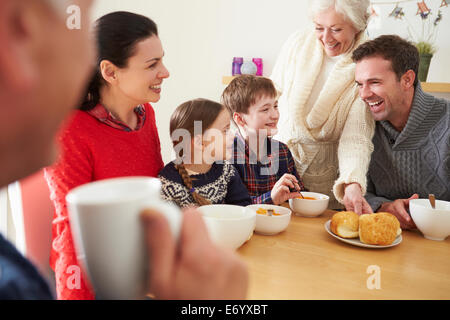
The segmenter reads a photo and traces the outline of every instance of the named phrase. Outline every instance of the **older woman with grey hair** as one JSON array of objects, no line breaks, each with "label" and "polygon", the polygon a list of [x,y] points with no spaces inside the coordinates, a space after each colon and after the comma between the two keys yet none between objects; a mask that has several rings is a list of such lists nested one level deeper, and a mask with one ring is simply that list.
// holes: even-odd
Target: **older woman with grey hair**
[{"label": "older woman with grey hair", "polygon": [[275,65],[271,78],[280,94],[279,101],[280,115],[278,139],[286,143],[293,154],[298,172],[302,177],[305,185],[309,190],[330,195],[330,209],[339,209],[345,205],[346,209],[360,213],[372,213],[371,209],[363,197],[366,191],[366,175],[373,146],[371,140],[374,129],[374,122],[369,112],[358,96],[358,91],[354,76],[355,66],[351,58],[352,53],[365,39],[365,31],[369,16],[368,12],[369,0],[312,0],[310,4],[310,17],[313,23],[311,28],[293,33],[284,45]]}]

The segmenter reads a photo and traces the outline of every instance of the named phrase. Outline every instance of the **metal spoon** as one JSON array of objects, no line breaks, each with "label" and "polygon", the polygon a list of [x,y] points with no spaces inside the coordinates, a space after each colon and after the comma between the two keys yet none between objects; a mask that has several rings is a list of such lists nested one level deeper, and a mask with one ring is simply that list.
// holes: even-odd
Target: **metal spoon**
[{"label": "metal spoon", "polygon": [[435,198],[434,194],[429,194],[429,201],[431,205],[432,208],[435,209]]},{"label": "metal spoon", "polygon": [[289,187],[291,193],[292,192],[297,192],[299,193],[301,198],[304,199],[304,198],[300,190],[302,189],[298,189]]}]

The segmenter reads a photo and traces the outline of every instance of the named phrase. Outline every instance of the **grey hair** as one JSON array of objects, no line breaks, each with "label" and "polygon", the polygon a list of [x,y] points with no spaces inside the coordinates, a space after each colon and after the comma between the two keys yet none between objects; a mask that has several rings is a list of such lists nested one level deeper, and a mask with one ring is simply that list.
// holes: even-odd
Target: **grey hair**
[{"label": "grey hair", "polygon": [[366,29],[370,15],[369,10],[370,0],[310,0],[309,14],[312,21],[315,15],[330,8],[331,7],[335,7],[336,12],[340,13],[344,16],[346,20],[350,21],[353,25],[358,31],[362,31]]}]

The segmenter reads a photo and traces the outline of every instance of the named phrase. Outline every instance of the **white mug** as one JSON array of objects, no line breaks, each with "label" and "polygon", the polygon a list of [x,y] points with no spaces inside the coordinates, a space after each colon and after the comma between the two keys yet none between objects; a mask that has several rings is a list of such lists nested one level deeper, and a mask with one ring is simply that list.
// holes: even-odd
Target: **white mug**
[{"label": "white mug", "polygon": [[178,239],[182,216],[178,207],[172,204],[164,202],[160,196],[161,183],[157,178],[143,177],[125,177],[102,180],[86,184],[71,190],[66,197],[73,236],[78,260],[84,268],[93,286],[98,299],[143,299],[147,293],[148,283],[148,257],[146,249],[143,226],[140,220],[140,214],[145,208],[154,209],[164,214],[168,221],[173,235]]}]

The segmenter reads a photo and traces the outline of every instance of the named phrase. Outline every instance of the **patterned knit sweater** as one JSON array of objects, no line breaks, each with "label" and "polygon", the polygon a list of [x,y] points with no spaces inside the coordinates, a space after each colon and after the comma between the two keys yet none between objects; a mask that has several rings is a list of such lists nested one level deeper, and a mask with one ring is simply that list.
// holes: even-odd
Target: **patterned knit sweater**
[{"label": "patterned knit sweater", "polygon": [[377,123],[373,141],[375,150],[370,163],[368,177],[368,190],[366,198],[374,211],[378,210],[382,203],[399,199],[407,199],[417,192],[421,198],[427,198],[429,193],[434,193],[437,199],[450,201],[450,101],[438,98],[423,92],[419,83],[416,88],[411,111],[407,123],[403,130],[399,132],[387,121],[381,121]]},{"label": "patterned knit sweater", "polygon": [[101,122],[86,112],[76,111],[61,130],[58,137],[60,149],[60,155],[55,165],[45,169],[45,176],[50,189],[50,195],[55,207],[55,211],[52,230],[53,238],[50,263],[55,272],[56,277],[57,293],[59,299],[91,299],[95,296],[82,276],[81,283],[76,281],[72,269],[66,268],[78,265],[71,234],[65,197],[71,189],[88,182],[109,178],[128,176],[149,176],[156,177],[163,167],[163,163],[160,152],[160,143],[155,122],[154,110],[149,104],[145,104],[146,118],[144,125],[139,130],[128,132],[111,127]]},{"label": "patterned knit sweater", "polygon": [[[215,162],[207,173],[194,175],[190,176],[192,180],[192,185],[198,193],[213,204],[231,204],[244,206],[252,204],[249,194],[240,177],[233,165],[226,161],[222,164]],[[162,196],[164,200],[172,202],[181,207],[185,207],[195,203],[190,191],[183,182],[181,176],[176,168],[174,162],[170,162],[161,171],[159,177],[162,183]]]},{"label": "patterned knit sweater", "polygon": [[375,125],[371,114],[359,97],[354,77],[355,65],[351,58],[352,50],[364,41],[362,34],[358,36],[352,49],[339,57],[310,112],[307,107],[307,103],[322,67],[325,53],[313,30],[304,32],[296,32],[287,41],[281,50],[273,71],[271,78],[280,94],[279,100],[280,118],[278,127],[280,133],[274,137],[287,144],[295,160],[298,173],[302,178],[306,188],[313,191],[330,195],[330,209],[343,207],[337,201],[342,203],[344,194],[344,185],[355,181],[362,186],[363,195],[366,191],[366,175],[373,146],[371,141]]}]

